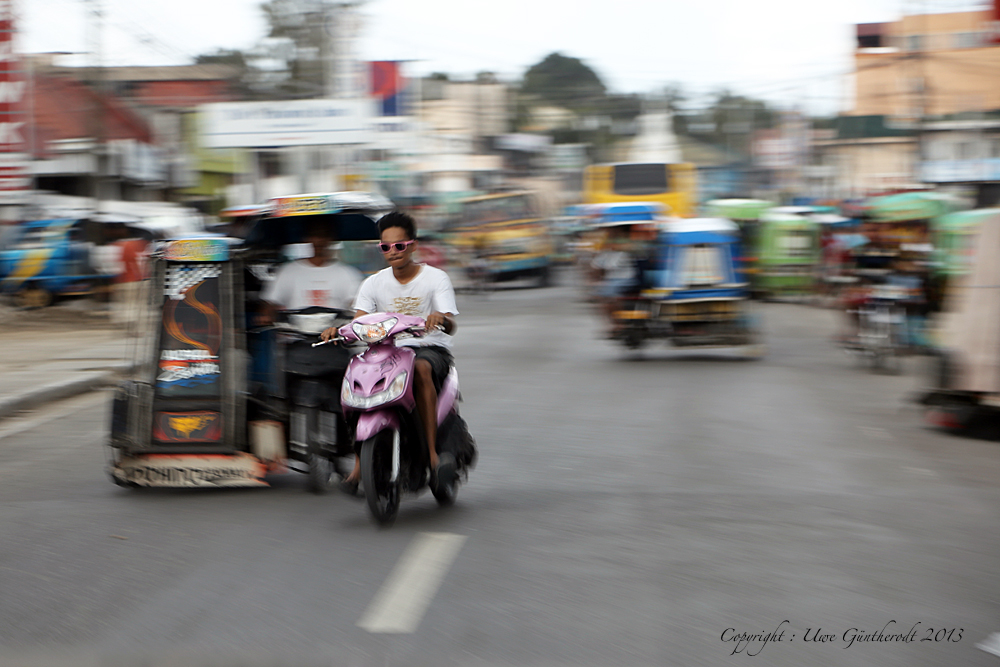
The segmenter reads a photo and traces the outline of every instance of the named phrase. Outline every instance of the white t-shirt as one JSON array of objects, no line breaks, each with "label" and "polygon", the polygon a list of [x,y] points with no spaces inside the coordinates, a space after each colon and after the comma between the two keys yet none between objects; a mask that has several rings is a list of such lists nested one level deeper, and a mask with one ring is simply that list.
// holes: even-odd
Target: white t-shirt
[{"label": "white t-shirt", "polygon": [[282,266],[278,271],[274,279],[265,286],[261,298],[277,305],[286,310],[298,310],[314,306],[349,310],[363,278],[362,274],[355,268],[340,262],[334,262],[318,267],[305,260],[298,260]]},{"label": "white t-shirt", "polygon": [[[362,284],[354,304],[354,308],[368,313],[382,312],[397,313],[426,318],[433,312],[458,315],[454,289],[447,272],[422,263],[419,272],[409,283],[401,284],[394,276],[391,267],[382,270],[366,279]],[[398,340],[398,345],[420,346],[437,345],[451,349],[451,336],[436,330],[420,338]]]},{"label": "white t-shirt", "polygon": [[635,277],[635,265],[631,258],[626,252],[610,250],[598,254],[592,263],[593,267],[601,269],[605,271],[604,280],[633,280]]}]

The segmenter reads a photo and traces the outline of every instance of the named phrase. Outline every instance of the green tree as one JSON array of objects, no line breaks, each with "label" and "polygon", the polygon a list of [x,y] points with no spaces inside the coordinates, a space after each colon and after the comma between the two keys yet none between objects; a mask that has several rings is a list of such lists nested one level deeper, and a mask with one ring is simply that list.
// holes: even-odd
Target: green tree
[{"label": "green tree", "polygon": [[233,69],[231,84],[235,92],[242,98],[250,99],[256,96],[250,84],[251,78],[251,66],[244,52],[232,49],[219,49],[212,53],[200,55],[195,58],[195,65],[224,65]]},{"label": "green tree", "polygon": [[326,62],[331,42],[331,28],[339,17],[323,0],[268,0],[259,6],[267,22],[267,34],[253,47],[245,51],[223,49],[196,57],[196,64],[229,64],[239,68],[242,92],[249,98],[305,98],[322,96],[325,92]]},{"label": "green tree", "polygon": [[314,97],[322,95],[325,90],[325,66],[324,59],[330,46],[330,24],[336,20],[325,3],[315,0],[269,0],[260,6],[268,25],[268,37],[275,41],[287,40],[294,47],[288,50],[286,79],[278,86],[281,91],[289,97]]},{"label": "green tree", "polygon": [[535,97],[545,102],[575,111],[585,111],[606,95],[606,87],[595,72],[579,59],[562,55],[557,52],[548,55],[544,60],[528,69],[523,79],[521,90],[522,94]]}]

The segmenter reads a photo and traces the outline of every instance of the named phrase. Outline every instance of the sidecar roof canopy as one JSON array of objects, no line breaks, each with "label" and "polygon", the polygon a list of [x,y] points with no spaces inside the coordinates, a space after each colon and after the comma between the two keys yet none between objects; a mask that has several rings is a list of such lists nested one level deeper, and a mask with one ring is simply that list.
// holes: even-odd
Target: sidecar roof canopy
[{"label": "sidecar roof canopy", "polygon": [[392,202],[377,193],[361,192],[338,192],[285,196],[272,198],[264,204],[261,217],[254,222],[247,235],[245,246],[249,248],[267,248],[272,249],[303,242],[308,221],[319,219],[328,222],[337,241],[379,240],[379,236],[376,221],[394,208]]},{"label": "sidecar roof canopy", "polygon": [[730,220],[722,218],[686,218],[682,219],[671,219],[663,226],[667,244],[685,245],[706,244],[734,243],[739,241],[739,227]]},{"label": "sidecar roof canopy", "polygon": [[302,194],[271,198],[263,207],[266,214],[276,217],[333,214],[349,211],[368,212],[375,215],[392,210],[394,206],[388,199],[376,193],[355,191],[345,192]]},{"label": "sidecar roof canopy", "polygon": [[757,220],[762,213],[774,207],[774,203],[766,200],[739,198],[732,198],[728,199],[719,199],[708,201],[705,206],[706,213],[712,217],[721,217],[733,220]]},{"label": "sidecar roof canopy", "polygon": [[[782,227],[799,228],[809,228],[818,227],[819,223],[815,221],[812,217],[799,213],[786,210],[772,209],[761,215],[760,220],[761,223],[774,225]],[[793,208],[791,207],[781,207],[784,208]]]},{"label": "sidecar roof canopy", "polygon": [[666,213],[666,208],[663,204],[655,202],[629,202],[625,203],[613,203],[588,205],[583,212],[594,219],[594,227],[606,227],[648,223],[657,223],[662,221]]},{"label": "sidecar roof canopy", "polygon": [[233,206],[222,209],[219,213],[219,217],[224,218],[230,218],[245,217],[262,214],[268,210],[267,205],[259,204],[254,205],[249,205]]}]

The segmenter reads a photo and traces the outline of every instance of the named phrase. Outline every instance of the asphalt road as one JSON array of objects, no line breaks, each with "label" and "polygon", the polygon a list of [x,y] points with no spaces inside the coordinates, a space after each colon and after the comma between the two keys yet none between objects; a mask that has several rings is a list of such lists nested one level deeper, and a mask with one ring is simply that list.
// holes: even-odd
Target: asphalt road
[{"label": "asphalt road", "polygon": [[[662,346],[631,355],[597,338],[598,323],[571,288],[559,287],[462,298],[456,349],[464,396],[463,412],[480,446],[480,462],[453,509],[439,510],[430,495],[406,499],[392,529],[375,529],[362,503],[339,495],[316,497],[305,492],[303,475],[273,477],[271,490],[126,491],[112,485],[103,471],[108,394],[84,396],[0,427],[0,665],[769,665],[1000,665],[1000,658],[974,647],[1000,629],[1000,443],[952,437],[927,429],[907,396],[919,384],[914,375],[873,375],[830,345],[836,314],[804,305],[768,304],[760,310],[769,350],[764,360],[746,361],[728,352],[678,352]],[[910,635],[912,641],[848,642],[853,628],[866,635]],[[785,631],[768,643],[724,641],[737,633],[765,634]]]}]

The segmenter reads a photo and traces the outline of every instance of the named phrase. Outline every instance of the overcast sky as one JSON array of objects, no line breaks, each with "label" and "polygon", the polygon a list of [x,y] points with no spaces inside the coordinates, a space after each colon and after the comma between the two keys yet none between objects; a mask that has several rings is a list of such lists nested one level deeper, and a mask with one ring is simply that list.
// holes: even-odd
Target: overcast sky
[{"label": "overcast sky", "polygon": [[[844,75],[850,71],[854,24],[892,20],[904,13],[976,9],[986,4],[975,0],[836,0],[829,2],[806,0],[702,0],[694,3],[680,0],[512,0],[369,0],[361,10],[364,20],[357,49],[364,60],[407,60],[410,75],[441,71],[460,76],[487,70],[513,81],[554,50],[581,59],[594,69],[613,92],[644,93],[676,82],[692,93],[704,94],[724,87],[786,107],[804,107],[815,113],[832,113],[847,107],[849,87]],[[103,58],[105,65],[188,64],[194,56],[221,48],[247,49],[265,35],[265,24],[257,0],[14,0],[20,19],[20,49],[27,52],[65,52],[85,54],[94,40],[88,30],[88,6],[104,7]],[[82,54],[67,64],[88,64]]]}]

